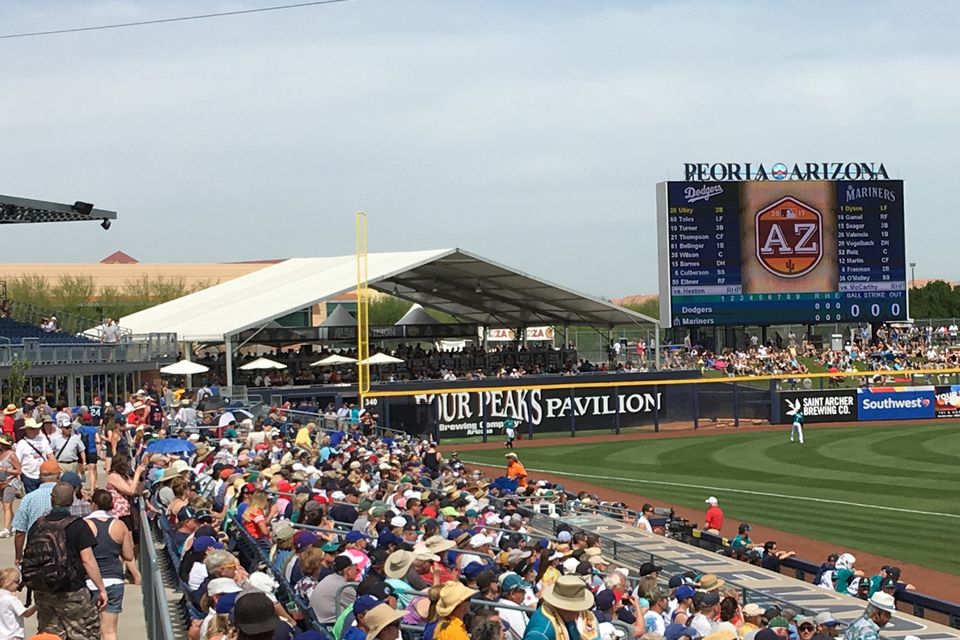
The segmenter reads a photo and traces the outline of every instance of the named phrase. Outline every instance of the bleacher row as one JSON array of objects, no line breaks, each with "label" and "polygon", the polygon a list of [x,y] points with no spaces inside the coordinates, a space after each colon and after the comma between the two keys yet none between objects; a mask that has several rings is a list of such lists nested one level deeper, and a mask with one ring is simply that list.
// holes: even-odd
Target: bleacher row
[{"label": "bleacher row", "polygon": [[38,339],[41,344],[84,344],[93,343],[93,341],[83,336],[77,336],[57,331],[47,332],[37,326],[9,318],[0,318],[0,344],[22,345],[24,339]]}]

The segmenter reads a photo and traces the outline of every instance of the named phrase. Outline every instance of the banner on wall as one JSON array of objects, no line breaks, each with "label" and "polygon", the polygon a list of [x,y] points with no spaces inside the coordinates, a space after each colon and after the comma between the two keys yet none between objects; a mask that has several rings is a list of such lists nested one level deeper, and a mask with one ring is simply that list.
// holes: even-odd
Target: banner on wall
[{"label": "banner on wall", "polygon": [[485,422],[488,435],[498,433],[507,417],[515,418],[522,433],[526,433],[528,423],[532,425],[535,432],[556,432],[570,429],[572,416],[576,421],[578,430],[612,428],[617,413],[622,427],[637,426],[651,422],[654,410],[663,411],[663,392],[654,393],[629,389],[616,394],[611,387],[603,390],[576,390],[572,393],[565,389],[535,389],[495,390],[479,392],[456,392],[440,395],[426,394],[414,396],[415,405],[438,412],[441,437],[459,437],[483,434]]},{"label": "banner on wall", "polygon": [[856,421],[858,417],[857,410],[857,392],[853,389],[835,389],[833,390],[811,390],[784,392],[780,392],[780,419],[782,424],[788,424],[792,421],[792,417],[798,409],[802,411],[806,423]]},{"label": "banner on wall", "polygon": [[936,403],[934,386],[921,386],[919,387],[876,387],[857,390],[858,410],[859,419],[864,421],[875,420],[927,419],[935,417]]},{"label": "banner on wall", "polygon": [[960,416],[960,385],[949,385],[945,386],[935,386],[935,413],[936,417],[953,417]]},{"label": "banner on wall", "polygon": [[[555,332],[553,326],[540,326],[538,327],[527,327],[525,331],[527,342],[535,341],[540,342],[546,341],[552,342],[555,336]],[[486,335],[486,341],[490,342],[511,341],[517,341],[517,333],[515,329],[507,328],[492,328],[487,330]]]}]

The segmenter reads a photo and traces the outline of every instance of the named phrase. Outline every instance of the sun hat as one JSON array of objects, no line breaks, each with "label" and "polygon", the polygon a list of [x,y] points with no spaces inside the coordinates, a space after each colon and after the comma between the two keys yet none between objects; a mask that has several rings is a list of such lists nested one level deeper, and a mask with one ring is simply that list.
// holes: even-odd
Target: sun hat
[{"label": "sun hat", "polygon": [[10,415],[15,413],[19,410],[18,409],[15,404],[8,404],[4,410],[4,412],[3,410],[4,415]]},{"label": "sun hat", "polygon": [[368,629],[367,638],[373,640],[383,629],[400,620],[407,615],[407,611],[394,609],[387,604],[379,604],[366,612],[365,622]]},{"label": "sun hat", "polygon": [[562,575],[552,585],[548,585],[544,590],[542,596],[543,601],[561,610],[570,611],[585,611],[594,607],[594,596],[587,588],[586,583],[580,578],[574,575]]},{"label": "sun hat", "polygon": [[876,608],[893,614],[896,610],[895,599],[891,595],[884,592],[877,592],[868,598],[868,603]]},{"label": "sun hat", "polygon": [[599,640],[618,640],[626,635],[623,630],[619,629],[610,622],[603,622],[598,624],[597,628]]},{"label": "sun hat", "polygon": [[725,584],[724,580],[719,578],[713,574],[704,574],[700,580],[700,589],[704,591],[712,591],[720,588]]},{"label": "sun hat", "polygon": [[439,617],[447,617],[463,602],[475,596],[479,591],[475,589],[471,589],[458,582],[451,581],[447,583],[441,588],[439,598],[436,609]]},{"label": "sun hat", "polygon": [[276,630],[281,620],[274,610],[274,604],[265,593],[258,591],[247,591],[242,593],[237,597],[234,608],[234,618],[236,627],[245,634],[262,634]]},{"label": "sun hat", "polygon": [[504,454],[506,458],[518,458],[517,454],[511,452],[511,453]]},{"label": "sun hat", "polygon": [[220,595],[226,593],[239,593],[242,589],[233,579],[224,577],[211,579],[207,586],[207,593],[211,596]]},{"label": "sun hat", "polygon": [[439,535],[435,535],[428,538],[424,541],[424,548],[435,554],[439,554],[454,548],[457,545],[453,541],[445,539]]},{"label": "sun hat", "polygon": [[40,429],[41,427],[39,423],[35,419],[31,417],[24,420],[23,429]]},{"label": "sun hat", "polygon": [[390,554],[384,566],[384,572],[387,577],[395,579],[402,579],[406,574],[414,560],[414,554],[410,551],[399,549]]},{"label": "sun hat", "polygon": [[0,435],[0,444],[6,445],[9,446],[13,446],[14,442],[13,441],[9,436],[5,435]]},{"label": "sun hat", "polygon": [[470,539],[470,546],[475,549],[488,545],[493,544],[493,538],[481,533],[473,535]]}]

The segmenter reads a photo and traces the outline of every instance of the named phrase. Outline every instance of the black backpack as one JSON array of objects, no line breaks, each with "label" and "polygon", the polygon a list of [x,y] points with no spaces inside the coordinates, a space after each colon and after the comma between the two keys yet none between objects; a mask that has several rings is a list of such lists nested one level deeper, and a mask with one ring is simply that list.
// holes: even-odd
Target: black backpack
[{"label": "black backpack", "polygon": [[46,592],[59,592],[68,590],[71,583],[79,579],[76,569],[68,554],[66,540],[66,528],[79,519],[75,516],[68,516],[56,521],[50,521],[46,515],[37,520],[25,547],[21,567],[23,583],[32,590]]}]

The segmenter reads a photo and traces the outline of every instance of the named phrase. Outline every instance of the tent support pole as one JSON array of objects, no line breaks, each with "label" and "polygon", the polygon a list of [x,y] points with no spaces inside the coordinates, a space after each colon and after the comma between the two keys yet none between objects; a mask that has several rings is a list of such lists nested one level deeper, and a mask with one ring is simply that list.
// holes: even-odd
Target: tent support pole
[{"label": "tent support pole", "polygon": [[[181,349],[183,356],[184,360],[191,361],[192,350],[191,347],[191,343],[184,341],[182,344]],[[188,374],[185,376],[186,380],[186,388],[189,390],[192,386],[192,375]]]},{"label": "tent support pole", "polygon": [[231,335],[226,335],[224,340],[225,344],[225,354],[226,376],[226,386],[230,388],[230,394],[233,395],[233,354],[231,340]]}]

